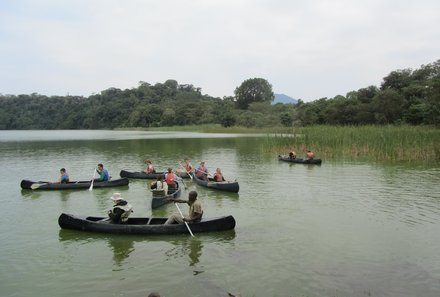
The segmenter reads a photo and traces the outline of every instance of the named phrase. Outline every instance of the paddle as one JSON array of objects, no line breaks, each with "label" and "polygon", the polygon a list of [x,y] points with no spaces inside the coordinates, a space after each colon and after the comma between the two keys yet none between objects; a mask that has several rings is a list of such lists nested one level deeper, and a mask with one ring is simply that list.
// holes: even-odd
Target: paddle
[{"label": "paddle", "polygon": [[50,184],[48,183],[34,183],[29,187],[33,190],[38,189],[40,187],[44,185]]},{"label": "paddle", "polygon": [[181,181],[184,186],[185,189],[189,189],[188,188],[183,179],[183,178],[178,177],[178,180]]},{"label": "paddle", "polygon": [[[185,189],[189,189],[188,188],[183,179],[183,178],[177,175],[176,175],[182,183],[183,184]],[[187,173],[190,177],[192,179],[191,173],[190,175],[183,166],[179,163],[177,164],[180,165]]]},{"label": "paddle", "polygon": [[186,173],[190,176],[191,180],[193,179],[192,174],[191,176],[191,172],[187,171],[186,169],[182,164],[178,163],[178,166],[179,164],[182,168],[183,169],[184,169]]},{"label": "paddle", "polygon": [[185,224],[188,230],[192,237],[194,237],[194,236],[189,226],[185,220],[184,221],[184,217],[179,207],[175,201],[175,204]]},{"label": "paddle", "polygon": [[[199,169],[195,169],[198,171],[206,174],[208,178],[209,176],[212,177],[212,174],[209,173]],[[199,176],[198,179],[200,179]],[[195,175],[195,172],[194,173]]]},{"label": "paddle", "polygon": [[96,169],[94,169],[94,171],[90,187],[89,186],[89,191],[92,191],[93,187],[94,179],[95,179]]}]

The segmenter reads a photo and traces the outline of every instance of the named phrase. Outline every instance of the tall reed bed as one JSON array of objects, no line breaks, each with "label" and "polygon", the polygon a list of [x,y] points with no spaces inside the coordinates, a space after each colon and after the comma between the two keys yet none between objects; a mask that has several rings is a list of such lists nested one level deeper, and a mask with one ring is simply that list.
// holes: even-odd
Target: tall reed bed
[{"label": "tall reed bed", "polygon": [[313,150],[318,157],[327,158],[360,158],[365,157],[379,160],[402,161],[440,161],[440,129],[431,127],[409,126],[316,126],[312,127],[293,128],[290,134],[283,134],[268,138],[268,151],[280,154],[285,154],[292,149],[297,152],[298,156],[302,156],[308,149]]}]

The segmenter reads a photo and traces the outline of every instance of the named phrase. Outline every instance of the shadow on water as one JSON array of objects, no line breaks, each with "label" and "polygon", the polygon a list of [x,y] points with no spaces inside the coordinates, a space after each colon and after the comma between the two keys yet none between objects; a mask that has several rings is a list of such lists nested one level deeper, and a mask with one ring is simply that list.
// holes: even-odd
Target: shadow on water
[{"label": "shadow on water", "polygon": [[239,193],[235,193],[218,191],[211,191],[209,194],[210,199],[211,197],[215,199],[229,199],[232,201],[238,200],[239,198]]},{"label": "shadow on water", "polygon": [[[119,267],[122,266],[124,261],[136,250],[135,243],[167,243],[172,244],[171,248],[163,251],[167,259],[188,257],[189,267],[195,267],[199,262],[202,254],[204,243],[229,243],[233,244],[236,235],[234,230],[220,232],[196,234],[196,237],[190,237],[186,234],[176,235],[150,236],[146,237],[127,235],[115,235],[101,234],[86,232],[78,232],[73,230],[59,229],[59,241],[67,245],[71,244],[86,243],[95,243],[101,241],[105,241],[110,249],[113,253],[113,260],[115,265]],[[194,276],[204,271],[194,270]]]},{"label": "shadow on water", "polygon": [[25,198],[36,199],[40,199],[43,195],[44,197],[44,193],[40,191],[41,192],[25,189],[21,189],[21,196]]},{"label": "shadow on water", "polygon": [[72,193],[73,192],[69,190],[57,191],[37,191],[25,189],[21,189],[21,196],[25,198],[28,198],[36,200],[50,196],[54,196],[58,197],[64,202],[68,201]]}]

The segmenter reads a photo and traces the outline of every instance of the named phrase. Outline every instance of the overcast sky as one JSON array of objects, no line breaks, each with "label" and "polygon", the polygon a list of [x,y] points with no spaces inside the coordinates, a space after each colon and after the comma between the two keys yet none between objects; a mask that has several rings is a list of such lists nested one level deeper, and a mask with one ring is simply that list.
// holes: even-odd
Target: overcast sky
[{"label": "overcast sky", "polygon": [[329,98],[372,85],[378,86],[391,71],[408,68],[415,69],[440,59],[440,0],[404,0],[284,0],[143,0],[0,0],[0,94],[10,94],[77,95],[88,96],[111,87],[123,89],[137,87],[140,80],[152,84],[175,78],[179,84],[191,84],[202,89],[202,93],[217,97],[230,96],[244,80],[257,77],[266,79],[272,84],[274,92],[309,101],[325,97]]}]

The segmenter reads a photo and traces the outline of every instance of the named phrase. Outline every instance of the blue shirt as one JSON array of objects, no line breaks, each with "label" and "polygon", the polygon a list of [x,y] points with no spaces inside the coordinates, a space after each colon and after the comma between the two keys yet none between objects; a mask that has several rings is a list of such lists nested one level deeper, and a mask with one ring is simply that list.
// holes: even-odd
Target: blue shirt
[{"label": "blue shirt", "polygon": [[109,179],[109,174],[107,170],[107,169],[104,168],[99,174],[100,176],[99,180],[102,181],[108,181]]},{"label": "blue shirt", "polygon": [[61,183],[68,183],[69,181],[69,176],[67,174],[67,173],[63,175],[61,175],[60,180]]}]

